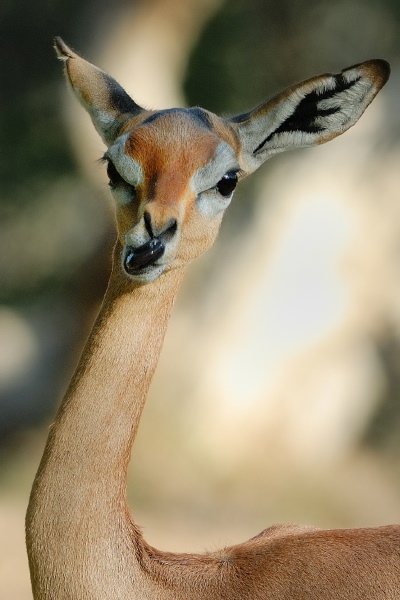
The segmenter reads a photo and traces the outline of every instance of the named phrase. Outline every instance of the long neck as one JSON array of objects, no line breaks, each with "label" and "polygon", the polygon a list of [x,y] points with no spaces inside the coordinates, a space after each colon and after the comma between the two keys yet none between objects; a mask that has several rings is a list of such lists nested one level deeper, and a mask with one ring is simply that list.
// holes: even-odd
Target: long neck
[{"label": "long neck", "polygon": [[131,563],[140,553],[140,536],[132,522],[126,506],[126,473],[132,446],[148,390],[158,359],[173,304],[183,273],[179,270],[166,273],[152,284],[137,286],[122,276],[117,269],[112,275],[102,308],[52,428],[33,488],[27,516],[27,543],[35,598],[82,598],[83,582],[77,583],[77,571],[82,572],[87,586],[102,585],[102,598],[108,585],[115,584],[113,565],[123,570],[124,561]]}]

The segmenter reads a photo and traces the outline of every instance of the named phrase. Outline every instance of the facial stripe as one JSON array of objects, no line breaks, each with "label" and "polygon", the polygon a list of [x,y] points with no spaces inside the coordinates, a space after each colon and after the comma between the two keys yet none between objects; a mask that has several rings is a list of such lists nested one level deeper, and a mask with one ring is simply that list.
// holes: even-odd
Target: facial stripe
[{"label": "facial stripe", "polygon": [[[175,211],[177,206],[182,207],[205,191],[215,187],[218,182],[227,172],[239,170],[238,161],[234,149],[228,140],[223,142],[216,133],[207,112],[200,109],[178,109],[164,111],[151,115],[138,127],[133,131],[120,136],[107,152],[105,157],[111,159],[122,177],[137,188],[137,197],[139,212],[145,208],[141,205],[141,200],[152,204],[152,210],[156,209],[160,223],[168,212]],[[220,201],[219,210],[224,205]],[[198,127],[201,120],[202,126]]]},{"label": "facial stripe", "polygon": [[[228,168],[236,168],[236,160],[232,148],[206,127],[209,123],[206,111],[199,109],[177,109],[162,111],[150,116],[132,133],[124,136],[124,141],[113,147],[113,153],[118,155],[120,161],[120,149],[141,166],[143,175],[141,192],[149,201],[161,201],[165,204],[176,202],[187,193],[192,178],[199,168],[205,168],[203,179],[210,168],[212,172],[217,170],[217,160],[222,159],[222,177],[225,173],[225,162]],[[217,182],[212,174],[208,178],[212,187]],[[198,119],[202,120],[203,126],[199,128]],[[192,186],[191,196],[195,191]]]}]

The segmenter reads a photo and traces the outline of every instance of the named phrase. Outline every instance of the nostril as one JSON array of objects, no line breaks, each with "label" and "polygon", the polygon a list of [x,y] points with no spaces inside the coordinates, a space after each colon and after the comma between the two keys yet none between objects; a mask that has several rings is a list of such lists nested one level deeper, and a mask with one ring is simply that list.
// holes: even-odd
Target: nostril
[{"label": "nostril", "polygon": [[172,217],[164,223],[157,224],[156,220],[153,220],[150,212],[145,211],[143,215],[143,219],[145,228],[150,238],[150,239],[161,238],[161,237],[165,240],[169,240],[174,236],[177,231],[178,227],[178,223],[176,218]]},{"label": "nostril", "polygon": [[163,235],[164,239],[167,235],[168,238],[172,238],[175,234],[177,232],[178,226],[177,219],[173,218],[171,218],[168,222],[164,231],[162,235]]},{"label": "nostril", "polygon": [[147,232],[150,237],[150,238],[154,238],[154,233],[152,227],[151,220],[151,216],[149,212],[145,211],[143,216],[144,220],[145,227]]}]

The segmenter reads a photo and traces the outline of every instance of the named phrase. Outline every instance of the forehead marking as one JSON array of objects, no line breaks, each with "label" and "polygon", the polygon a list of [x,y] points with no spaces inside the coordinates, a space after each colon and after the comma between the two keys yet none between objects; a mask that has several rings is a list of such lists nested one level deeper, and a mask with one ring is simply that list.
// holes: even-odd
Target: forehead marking
[{"label": "forehead marking", "polygon": [[193,194],[193,189],[190,185],[191,179],[198,169],[205,166],[214,159],[220,140],[215,134],[204,127],[199,128],[198,123],[191,113],[188,119],[188,111],[184,109],[172,109],[157,113],[156,117],[146,121],[127,135],[123,136],[122,144],[127,155],[135,158],[142,168],[143,176],[143,195],[150,200],[158,200],[164,203],[174,203],[184,196],[190,188]]},{"label": "forehead marking", "polygon": [[142,124],[144,125],[154,123],[158,119],[167,115],[175,116],[184,116],[188,117],[193,121],[195,125],[203,127],[212,131],[213,125],[211,118],[207,112],[203,109],[199,107],[195,107],[193,108],[186,109],[184,108],[174,108],[157,111],[145,119]]},{"label": "forehead marking", "polygon": [[123,178],[129,183],[142,188],[143,197],[150,201],[155,200],[166,203],[175,203],[189,191],[196,195],[214,187],[226,172],[239,169],[235,151],[228,141],[224,141],[205,124],[212,121],[206,111],[196,109],[168,109],[151,115],[135,129],[120,136],[106,154],[113,162]]}]

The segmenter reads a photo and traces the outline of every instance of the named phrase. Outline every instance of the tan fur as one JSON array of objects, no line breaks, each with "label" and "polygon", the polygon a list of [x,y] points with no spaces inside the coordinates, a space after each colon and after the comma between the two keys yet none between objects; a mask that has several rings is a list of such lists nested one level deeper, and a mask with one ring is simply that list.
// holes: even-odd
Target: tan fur
[{"label": "tan fur", "polygon": [[[118,240],[115,247],[112,274],[103,305],[73,378],[52,427],[32,491],[27,514],[27,545],[34,598],[38,600],[329,600],[392,600],[400,598],[400,526],[366,529],[325,531],[303,526],[275,525],[243,544],[202,555],[165,553],[148,546],[131,517],[126,500],[126,471],[149,385],[156,367],[172,307],[187,264],[209,247],[217,234],[223,211],[219,211],[216,185],[234,159],[245,174],[254,169],[254,158],[246,148],[260,132],[260,112],[268,127],[268,112],[286,103],[293,94],[306,95],[327,76],[294,87],[280,97],[240,119],[229,122],[212,115],[203,121],[183,112],[164,113],[146,123],[146,119],[157,113],[142,110],[134,114],[118,114],[103,73],[73,53],[60,39],[56,44],[60,57],[65,60],[69,82],[110,147],[121,134],[127,134],[124,153],[139,163],[145,175],[129,204],[117,207]],[[152,226],[163,232],[172,217],[177,220],[177,229],[164,244],[170,260],[161,275],[147,282],[126,274],[122,266],[125,242],[146,244],[149,236],[143,214],[151,215]],[[367,74],[365,107],[388,78],[382,63],[372,62],[356,71]],[[316,132],[311,143],[320,143],[327,134]],[[196,203],[205,195],[206,209],[202,214]],[[202,178],[209,182],[216,173],[211,189],[202,189]],[[297,140],[290,131],[278,139]],[[226,162],[221,173],[215,156]],[[227,144],[218,155],[221,140]]]}]

